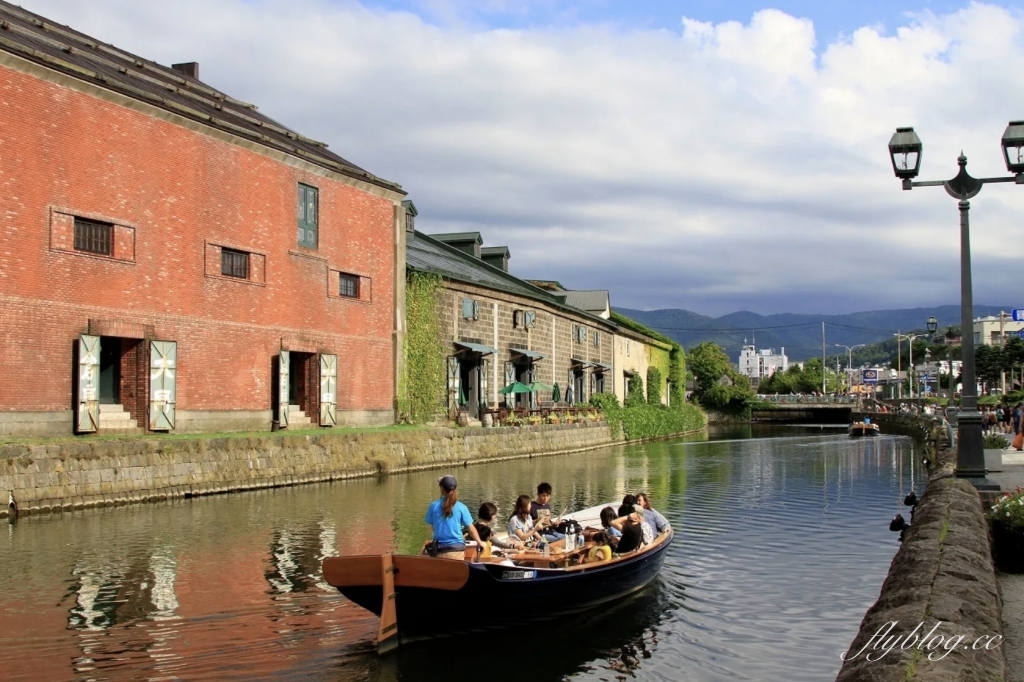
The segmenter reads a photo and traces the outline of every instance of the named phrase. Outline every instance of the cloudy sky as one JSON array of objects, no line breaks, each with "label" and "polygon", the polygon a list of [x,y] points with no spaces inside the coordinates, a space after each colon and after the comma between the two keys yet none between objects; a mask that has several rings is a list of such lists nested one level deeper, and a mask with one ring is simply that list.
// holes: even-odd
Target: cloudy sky
[{"label": "cloudy sky", "polygon": [[[855,2],[720,0],[174,0],[16,0],[26,8],[162,63],[199,61],[202,79],[314,138],[372,172],[402,184],[418,207],[423,232],[480,230],[486,245],[509,245],[512,271],[522,277],[557,279],[570,288],[609,288],[615,306],[649,309],[675,307],[716,315],[743,309],[759,312],[837,312],[956,303],[960,297],[957,203],[937,187],[902,192],[889,167],[886,144],[895,126],[914,125],[925,143],[922,179],[944,179],[956,174],[956,157],[963,148],[974,176],[1004,175],[998,142],[1008,120],[1024,117],[1024,2],[970,3],[941,0],[863,0]],[[988,186],[972,203],[975,301],[1023,307],[1024,187]]]}]

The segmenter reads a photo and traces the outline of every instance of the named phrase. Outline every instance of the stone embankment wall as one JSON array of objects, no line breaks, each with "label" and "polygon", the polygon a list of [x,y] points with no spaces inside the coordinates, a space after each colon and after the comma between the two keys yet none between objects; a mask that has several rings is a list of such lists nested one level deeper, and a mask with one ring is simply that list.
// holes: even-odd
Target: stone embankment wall
[{"label": "stone embankment wall", "polygon": [[[1007,669],[1003,647],[973,649],[976,640],[985,644],[991,636],[1002,636],[1001,600],[992,562],[988,527],[977,490],[967,480],[953,478],[955,451],[940,449],[936,457],[938,463],[883,585],[878,601],[869,609],[838,676],[837,682],[869,680],[875,682],[969,680],[1006,680]],[[879,415],[889,423],[926,433],[934,421],[899,415]],[[950,638],[962,635],[963,639],[947,653]],[[910,634],[920,622],[917,642]],[[885,639],[903,637],[895,647]],[[887,633],[888,622],[897,622]],[[934,637],[943,636],[941,646]],[[883,646],[893,647],[887,654]]]},{"label": "stone embankment wall", "polygon": [[[595,424],[549,425],[479,429],[417,429],[354,433],[287,434],[283,432],[247,437],[170,439],[80,440],[42,445],[0,445],[0,492],[12,491],[23,513],[54,511],[299,484],[538,455],[563,454],[606,446],[622,440],[604,422]],[[5,505],[0,516],[8,513]]]},{"label": "stone embankment wall", "polygon": [[934,432],[941,424],[938,420],[932,417],[895,413],[863,412],[852,412],[852,421],[861,421],[866,418],[870,419],[872,423],[877,423],[884,433],[910,436],[920,440],[936,438],[944,442],[946,435],[944,431]]}]

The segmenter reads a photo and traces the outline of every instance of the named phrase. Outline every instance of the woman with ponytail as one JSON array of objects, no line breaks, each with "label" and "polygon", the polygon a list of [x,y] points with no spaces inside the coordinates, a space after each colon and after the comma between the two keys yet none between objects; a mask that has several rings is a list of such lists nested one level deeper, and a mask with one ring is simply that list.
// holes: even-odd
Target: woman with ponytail
[{"label": "woman with ponytail", "polygon": [[429,505],[424,521],[431,527],[436,551],[435,556],[442,558],[464,560],[465,545],[463,533],[464,528],[477,543],[481,544],[479,534],[473,524],[469,510],[463,503],[458,501],[457,482],[454,476],[447,475],[438,479],[441,497]]}]

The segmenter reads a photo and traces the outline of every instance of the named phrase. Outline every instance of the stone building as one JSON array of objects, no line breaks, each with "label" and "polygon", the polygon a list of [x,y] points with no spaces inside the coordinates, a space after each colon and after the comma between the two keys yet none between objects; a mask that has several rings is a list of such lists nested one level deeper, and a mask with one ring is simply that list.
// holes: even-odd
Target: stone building
[{"label": "stone building", "polygon": [[485,409],[493,409],[501,405],[529,407],[551,402],[551,390],[505,397],[497,392],[511,382],[557,384],[564,402],[570,395],[574,403],[585,403],[594,392],[614,393],[616,377],[613,364],[613,338],[617,327],[608,320],[568,305],[557,295],[510,275],[507,270],[510,254],[506,247],[484,248],[479,232],[427,235],[414,230],[407,233],[407,266],[410,271],[437,274],[444,281],[437,305],[447,356],[447,403],[450,414],[463,405],[474,419]]},{"label": "stone building", "polygon": [[404,320],[405,231],[402,188],[362,169],[329,150],[326,144],[303,136],[200,80],[197,63],[162,66],[0,1],[0,229],[5,237],[0,256],[0,434],[19,436],[147,430],[193,432],[343,424],[392,423]]},{"label": "stone building", "polygon": [[[614,354],[613,363],[616,369],[615,393],[619,400],[620,404],[624,402],[628,392],[629,383],[634,375],[641,377],[646,391],[648,381],[648,370],[651,365],[651,355],[653,350],[659,350],[667,355],[672,347],[668,344],[626,327],[619,326],[614,337]],[[660,395],[662,404],[670,404],[670,392],[667,373],[661,377]]]}]

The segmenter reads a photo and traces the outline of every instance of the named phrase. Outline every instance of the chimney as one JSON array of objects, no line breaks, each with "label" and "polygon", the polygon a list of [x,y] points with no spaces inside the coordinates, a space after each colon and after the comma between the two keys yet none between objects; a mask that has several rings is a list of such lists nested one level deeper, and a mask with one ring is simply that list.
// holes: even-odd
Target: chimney
[{"label": "chimney", "polygon": [[176,71],[177,71],[194,79],[199,80],[199,66],[198,62],[187,62],[185,63],[172,64],[171,68]]}]

